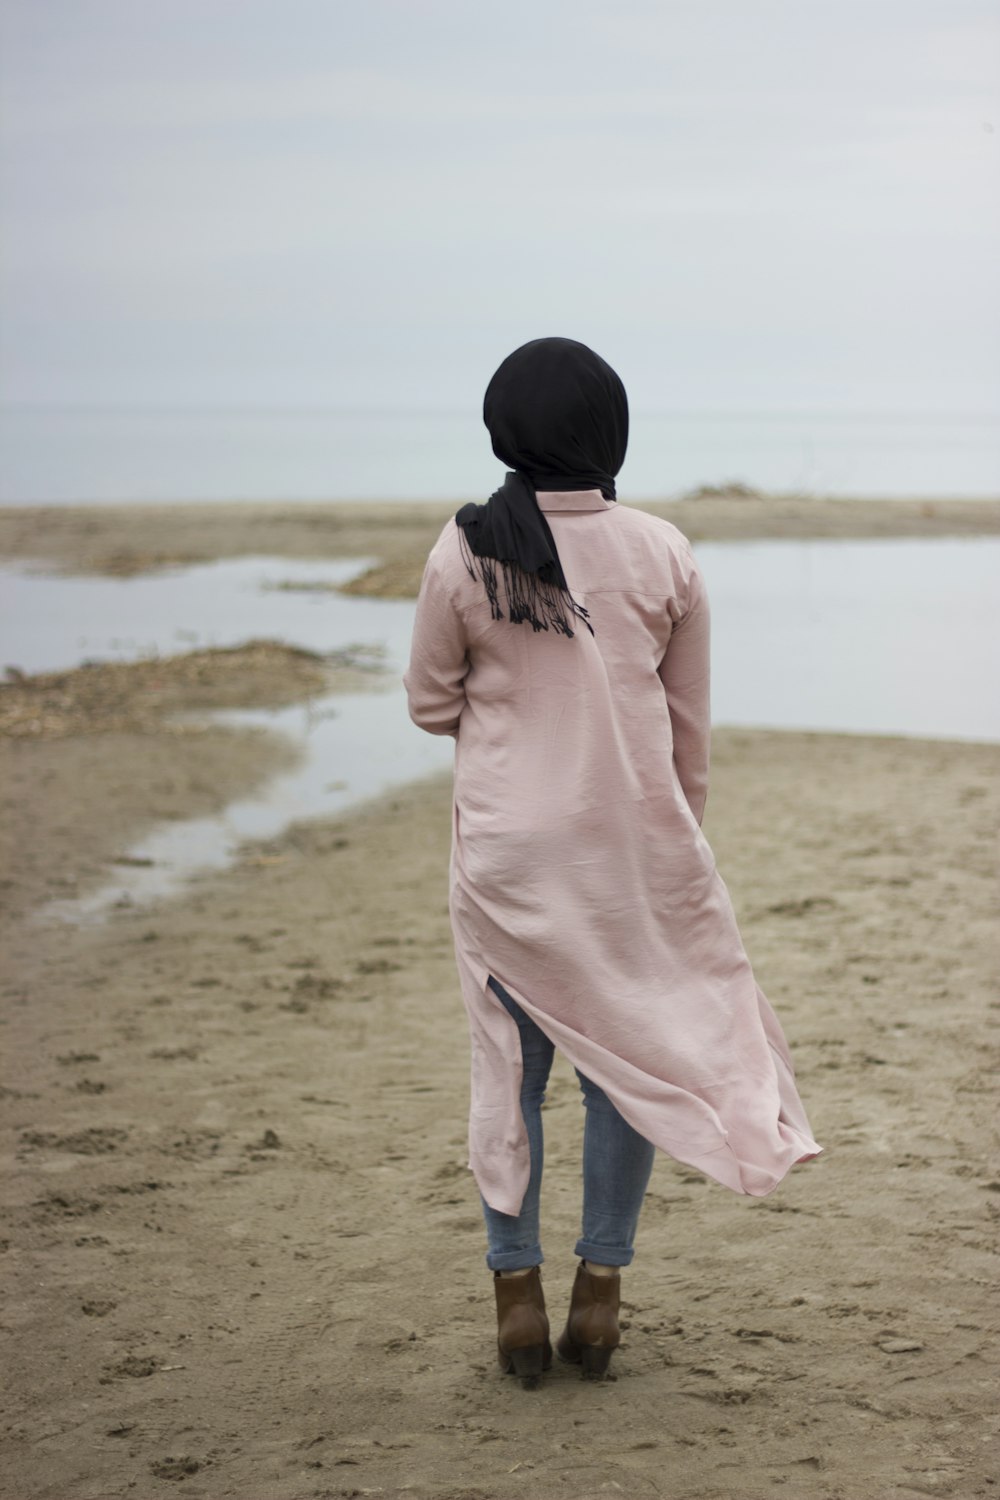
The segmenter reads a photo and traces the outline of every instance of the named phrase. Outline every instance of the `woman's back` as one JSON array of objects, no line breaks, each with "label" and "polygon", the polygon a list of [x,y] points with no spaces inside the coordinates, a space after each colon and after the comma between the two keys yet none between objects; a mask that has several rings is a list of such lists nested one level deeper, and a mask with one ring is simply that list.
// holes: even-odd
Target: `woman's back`
[{"label": "woman's back", "polygon": [[[508,822],[544,827],[611,800],[685,796],[700,821],[707,778],[709,735],[708,668],[708,612],[698,571],[687,539],[670,523],[605,500],[599,491],[539,493],[538,504],[550,527],[574,598],[588,610],[593,631],[578,621],[573,638],[495,619],[481,585],[470,573],[460,547],[459,529],[450,522],[430,556],[423,598],[436,597],[444,617],[418,622],[408,683],[415,719],[426,726],[420,692],[422,625],[427,623],[426,661],[439,669],[442,643],[450,630],[465,692],[455,773],[464,811],[487,813],[501,785]],[[429,683],[431,712],[435,708],[433,683]],[[502,587],[497,602],[505,614]]]}]

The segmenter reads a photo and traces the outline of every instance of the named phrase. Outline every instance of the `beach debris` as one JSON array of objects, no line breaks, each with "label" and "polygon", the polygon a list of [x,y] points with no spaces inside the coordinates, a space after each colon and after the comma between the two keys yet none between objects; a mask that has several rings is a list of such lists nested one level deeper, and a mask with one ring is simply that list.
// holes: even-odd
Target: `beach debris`
[{"label": "beach debris", "polygon": [[261,1162],[273,1160],[272,1153],[280,1149],[283,1143],[277,1133],[271,1128],[267,1128],[259,1139],[244,1145],[243,1152],[251,1162]]},{"label": "beach debris", "polygon": [[876,1340],[877,1347],[885,1353],[896,1354],[921,1351],[925,1347],[922,1342],[911,1338],[901,1337],[884,1337]]},{"label": "beach debris", "polygon": [[141,1356],[129,1354],[115,1364],[107,1367],[107,1376],[103,1378],[101,1383],[108,1383],[109,1378],[116,1376],[126,1378],[146,1378],[152,1376],[159,1367],[156,1359],[151,1356]]}]

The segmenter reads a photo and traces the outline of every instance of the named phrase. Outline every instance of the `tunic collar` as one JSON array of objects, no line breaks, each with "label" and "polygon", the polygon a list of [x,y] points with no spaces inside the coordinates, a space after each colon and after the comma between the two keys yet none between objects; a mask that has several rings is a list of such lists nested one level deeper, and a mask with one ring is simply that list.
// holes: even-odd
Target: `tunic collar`
[{"label": "tunic collar", "polygon": [[538,491],[536,497],[539,508],[542,512],[594,512],[612,509],[617,502],[606,500],[599,488],[591,490],[554,492]]}]

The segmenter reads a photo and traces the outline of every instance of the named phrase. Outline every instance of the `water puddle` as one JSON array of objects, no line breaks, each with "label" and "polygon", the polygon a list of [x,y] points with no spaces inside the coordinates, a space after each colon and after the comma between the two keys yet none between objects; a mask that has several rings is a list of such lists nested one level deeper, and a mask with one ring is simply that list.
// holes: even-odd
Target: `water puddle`
[{"label": "water puddle", "polygon": [[[344,812],[373,795],[451,765],[453,742],[419,732],[408,720],[401,678],[407,659],[414,603],[339,595],[334,588],[369,565],[369,559],[328,561],[240,558],[128,579],[52,576],[27,567],[0,568],[0,663],[33,672],[72,667],[87,659],[128,659],[267,638],[327,653],[359,644],[382,648],[387,672],[368,692],[332,695],[280,710],[239,710],[207,715],[214,723],[267,727],[290,736],[301,749],[300,764],[214,817],[164,825],[127,851],[131,864],[91,895],[45,909],[64,919],[94,919],[117,905],[148,903],[176,891],[191,874],[226,868],[242,841],[274,838],[295,821]],[[962,539],[700,543],[696,550],[708,583],[713,619],[713,719],[715,724],[1000,740],[999,537]]]}]

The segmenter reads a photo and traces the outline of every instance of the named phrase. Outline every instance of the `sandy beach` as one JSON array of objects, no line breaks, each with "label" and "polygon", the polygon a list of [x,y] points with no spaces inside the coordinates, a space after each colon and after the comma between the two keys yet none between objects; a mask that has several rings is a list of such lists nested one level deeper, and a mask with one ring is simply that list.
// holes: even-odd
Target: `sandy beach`
[{"label": "sandy beach", "polygon": [[[219,810],[287,764],[294,751],[276,736],[176,719],[178,711],[295,700],[357,685],[365,665],[259,643],[239,651],[0,683],[0,764],[3,774],[3,1046],[4,1496],[48,1500],[175,1495],[280,1500],[367,1495],[477,1500],[669,1496],[673,1500],[894,1500],[995,1495],[998,1469],[996,1259],[1000,1166],[996,1159],[998,745],[724,728],[715,735],[706,826],[761,984],[782,1019],[822,1155],[764,1200],[740,1199],[661,1155],[623,1291],[626,1327],[613,1381],[591,1385],[559,1365],[534,1394],[496,1372],[492,1296],[475,1187],[466,1167],[467,1041],[446,913],[450,786],[447,776],[402,788],[342,818],[300,823],[150,909],[123,905],[98,923],[68,925],[48,905],[99,886],[150,826]],[[238,555],[375,558],[363,590],[409,595],[449,506],[231,505],[0,510],[0,556],[122,576],[176,562]],[[656,506],[696,540],[712,538],[998,534],[1000,501],[813,501],[718,498]],[[554,1325],[563,1318],[574,1265],[582,1111],[571,1069],[558,1063],[546,1112],[545,1287]]]}]

